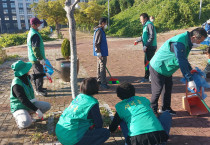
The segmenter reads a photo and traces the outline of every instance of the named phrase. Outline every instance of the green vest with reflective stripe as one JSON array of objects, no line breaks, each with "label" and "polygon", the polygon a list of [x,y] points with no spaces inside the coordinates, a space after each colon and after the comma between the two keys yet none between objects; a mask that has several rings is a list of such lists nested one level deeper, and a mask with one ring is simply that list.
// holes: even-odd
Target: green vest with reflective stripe
[{"label": "green vest with reflective stripe", "polygon": [[163,130],[162,126],[157,118],[153,112],[153,111],[150,106],[150,101],[146,98],[144,97],[134,96],[132,97],[124,100],[115,105],[118,114],[121,119],[126,122],[128,129],[129,133],[127,134],[130,136],[134,136],[146,133]]},{"label": "green vest with reflective stripe", "polygon": [[10,100],[11,112],[13,113],[17,110],[21,109],[30,110],[29,108],[22,104],[18,98],[14,97],[13,92],[12,94],[12,90],[13,86],[17,84],[23,87],[24,89],[24,91],[28,99],[30,100],[34,99],[34,92],[31,84],[29,80],[28,79],[29,83],[29,86],[25,84],[17,77],[15,77],[12,82],[10,94]]},{"label": "green vest with reflective stripe", "polygon": [[[147,27],[148,24],[152,24],[154,26],[154,24],[150,21],[148,20],[143,27],[143,34],[142,35],[143,43],[144,47],[147,42],[149,38],[148,34]],[[155,26],[154,29],[154,39],[151,46],[157,46],[157,42],[156,31]]]},{"label": "green vest with reflective stripe", "polygon": [[46,59],[45,55],[44,46],[43,40],[39,32],[32,28],[31,27],[27,37],[28,54],[29,61],[33,61],[31,62],[37,61],[37,59],[34,54],[32,47],[31,39],[34,34],[38,34],[38,35],[40,39],[40,47],[39,47],[41,54],[44,59]]},{"label": "green vest with reflective stripe", "polygon": [[188,57],[190,50],[188,42],[188,32],[187,32],[180,34],[166,41],[156,53],[153,57],[150,62],[150,64],[154,70],[158,72],[158,73],[168,77],[172,75],[174,73],[179,69],[179,65],[178,60],[175,55],[175,53],[170,51],[170,43],[176,42],[180,42],[181,43],[185,46],[186,52],[186,58]]},{"label": "green vest with reflective stripe", "polygon": [[99,103],[98,102],[97,99],[94,98],[94,97],[83,94],[79,94],[71,103],[69,107],[65,109],[65,110],[61,116],[56,126],[56,135],[58,139],[62,144],[67,145],[73,145],[80,141],[89,128],[89,127],[93,125],[93,120],[91,119],[87,119],[88,115],[89,112],[94,105]]}]

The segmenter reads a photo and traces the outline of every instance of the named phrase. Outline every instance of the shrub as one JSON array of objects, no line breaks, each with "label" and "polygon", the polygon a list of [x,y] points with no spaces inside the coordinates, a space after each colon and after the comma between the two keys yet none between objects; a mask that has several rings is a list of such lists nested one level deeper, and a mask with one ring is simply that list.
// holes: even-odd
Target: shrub
[{"label": "shrub", "polygon": [[62,43],[61,48],[61,52],[63,56],[65,59],[69,59],[70,55],[70,41],[68,39],[64,39],[64,41]]}]

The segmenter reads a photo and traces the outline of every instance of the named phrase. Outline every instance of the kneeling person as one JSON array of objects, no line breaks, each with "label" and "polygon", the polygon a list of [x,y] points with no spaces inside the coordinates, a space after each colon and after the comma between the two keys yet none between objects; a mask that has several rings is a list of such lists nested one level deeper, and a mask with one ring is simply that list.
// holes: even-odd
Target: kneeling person
[{"label": "kneeling person", "polygon": [[67,145],[100,145],[104,143],[109,137],[110,133],[108,129],[102,128],[103,124],[103,123],[99,108],[99,103],[97,99],[93,97],[93,95],[98,93],[99,86],[95,78],[89,78],[84,80],[83,81],[80,88],[80,92],[81,92],[71,103],[69,107],[65,109],[58,122],[56,126],[56,135],[58,139],[62,144]]},{"label": "kneeling person", "polygon": [[31,70],[32,64],[33,63],[28,62],[26,63],[20,60],[11,65],[11,67],[14,71],[14,76],[15,76],[12,82],[11,86],[10,101],[11,111],[15,119],[19,129],[27,128],[28,127],[32,124],[34,120],[31,116],[30,113],[36,113],[40,119],[41,118],[43,117],[43,113],[47,112],[51,107],[51,105],[47,102],[39,101],[35,98],[34,93],[34,91],[30,81],[31,77],[34,79],[38,77],[42,77],[46,75],[44,74],[34,75],[30,76],[29,73],[30,68]]},{"label": "kneeling person", "polygon": [[165,143],[167,141],[171,124],[171,116],[169,112],[165,112],[158,117],[160,118],[157,118],[153,112],[152,108],[150,106],[150,102],[147,98],[143,97],[135,96],[135,90],[134,86],[128,83],[122,83],[121,85],[117,87],[117,95],[122,101],[116,104],[116,111],[117,111],[111,124],[109,127],[110,132],[114,132],[117,128],[119,124],[121,128],[127,144],[130,145],[146,145],[148,144],[153,145],[161,143]]}]

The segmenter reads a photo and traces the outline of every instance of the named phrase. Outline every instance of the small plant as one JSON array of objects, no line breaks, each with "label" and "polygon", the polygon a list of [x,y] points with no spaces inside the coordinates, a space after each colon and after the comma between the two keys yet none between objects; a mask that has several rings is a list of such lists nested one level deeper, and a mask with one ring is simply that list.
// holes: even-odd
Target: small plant
[{"label": "small plant", "polygon": [[69,59],[70,55],[70,41],[68,39],[64,39],[64,40],[61,46],[61,52],[63,56],[65,59]]}]

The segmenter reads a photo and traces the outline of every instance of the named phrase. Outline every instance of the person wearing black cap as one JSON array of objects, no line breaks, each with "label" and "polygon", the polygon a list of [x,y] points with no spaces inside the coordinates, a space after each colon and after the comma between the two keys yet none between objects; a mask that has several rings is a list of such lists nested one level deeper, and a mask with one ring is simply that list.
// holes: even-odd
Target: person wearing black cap
[{"label": "person wearing black cap", "polygon": [[[41,22],[38,18],[34,17],[36,18],[31,18],[30,21],[31,26],[30,30],[28,34],[27,41],[28,51],[28,55],[29,61],[33,63],[33,67],[32,67],[34,75],[35,74],[45,73],[44,72],[43,65],[44,65],[46,57],[45,56],[45,52],[43,40],[40,33],[38,31],[38,27],[44,22]],[[43,88],[43,77],[34,80],[37,95],[44,96],[48,95],[47,94],[47,89],[45,88]]]},{"label": "person wearing black cap", "polygon": [[35,74],[29,75],[29,71],[32,67],[32,63],[30,62],[24,62],[21,60],[19,60],[14,63],[11,66],[14,72],[14,78],[11,85],[10,98],[10,105],[11,111],[19,129],[23,129],[29,127],[35,120],[31,117],[30,113],[35,113],[37,114],[39,118],[43,118],[43,113],[47,112],[51,107],[50,103],[41,101],[38,101],[35,97],[33,88],[30,81],[31,78],[37,78],[45,76],[45,74]]}]

